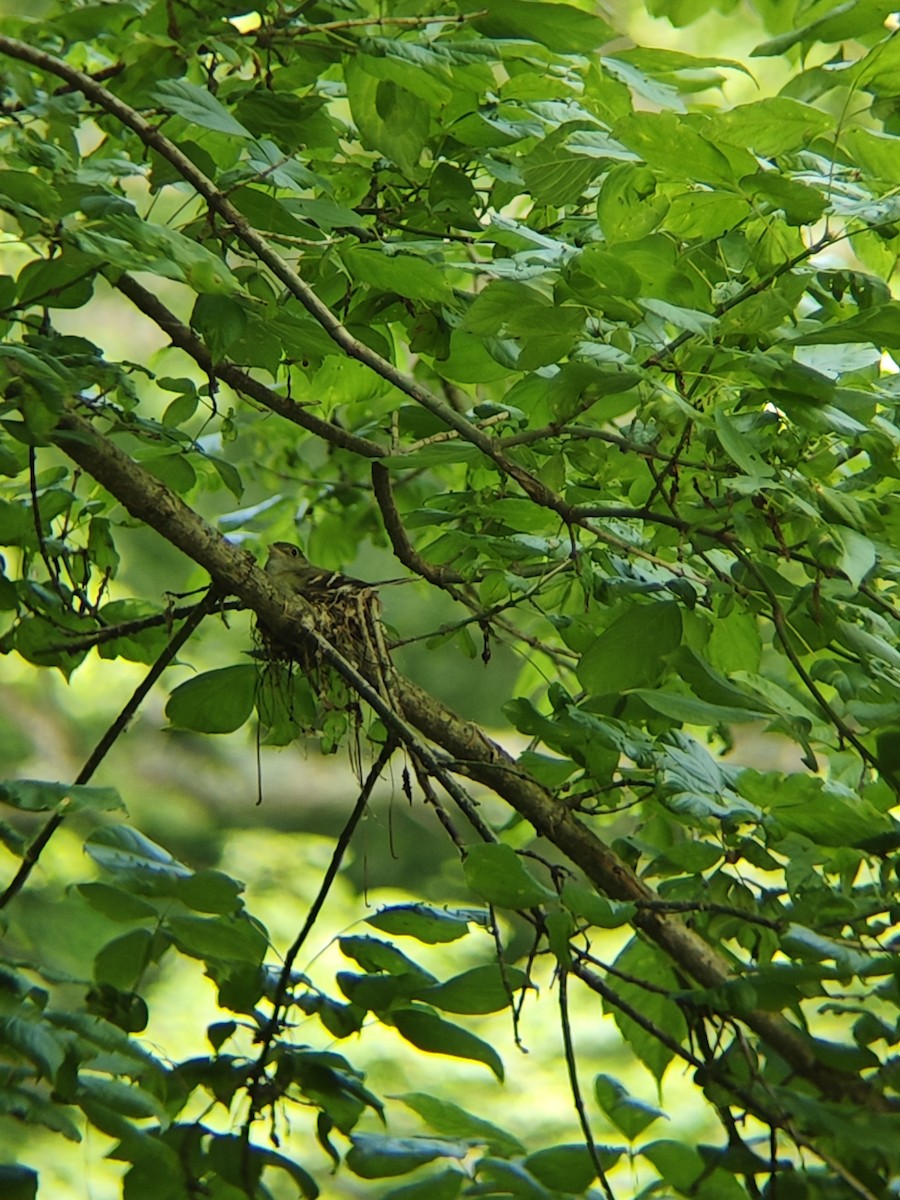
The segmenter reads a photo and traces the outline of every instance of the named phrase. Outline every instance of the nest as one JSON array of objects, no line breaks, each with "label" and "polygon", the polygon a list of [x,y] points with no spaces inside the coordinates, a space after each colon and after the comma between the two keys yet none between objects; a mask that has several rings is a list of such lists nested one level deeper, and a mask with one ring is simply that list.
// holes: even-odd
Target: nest
[{"label": "nest", "polygon": [[[302,635],[288,644],[276,638],[260,622],[256,629],[258,648],[255,656],[264,662],[257,708],[261,723],[276,734],[271,740],[281,743],[292,738],[277,736],[277,730],[287,722],[296,733],[325,732],[329,748],[334,748],[351,724],[358,732],[362,719],[358,696],[322,651],[315,637]],[[349,583],[305,592],[315,631],[357,669],[386,703],[396,710],[396,674],[386,646],[377,588]]]}]

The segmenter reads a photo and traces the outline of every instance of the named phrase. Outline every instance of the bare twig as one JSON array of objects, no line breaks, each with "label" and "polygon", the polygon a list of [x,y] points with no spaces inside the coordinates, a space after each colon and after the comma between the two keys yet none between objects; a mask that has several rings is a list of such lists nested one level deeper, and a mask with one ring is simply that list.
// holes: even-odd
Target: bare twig
[{"label": "bare twig", "polygon": [[[193,609],[182,627],[171,639],[118,715],[103,735],[74,781],[76,786],[86,784],[120,735],[124,732],[135,713],[158,678],[188,640],[202,621],[215,607],[222,595],[214,586]],[[25,884],[46,846],[65,818],[66,810],[62,808],[51,816],[27,848],[18,871],[0,897],[0,909],[5,908]]]}]

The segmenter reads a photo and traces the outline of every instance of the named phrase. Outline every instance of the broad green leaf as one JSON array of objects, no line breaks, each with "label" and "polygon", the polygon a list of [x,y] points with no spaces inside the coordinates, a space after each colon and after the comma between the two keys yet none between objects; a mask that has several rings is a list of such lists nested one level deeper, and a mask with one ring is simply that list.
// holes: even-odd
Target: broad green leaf
[{"label": "broad green leaf", "polygon": [[822,216],[827,206],[827,199],[820,191],[798,181],[774,172],[765,172],[741,180],[741,185],[745,192],[767,208],[783,210],[788,225],[801,225],[812,224]]},{"label": "broad green leaf", "polygon": [[416,1182],[393,1189],[382,1195],[382,1200],[455,1200],[467,1178],[462,1172],[449,1168],[443,1171],[424,1177]]},{"label": "broad green leaf", "polygon": [[717,408],[714,415],[717,436],[727,454],[746,475],[756,478],[771,478],[775,473],[774,468],[765,461],[745,432],[739,430],[736,426],[733,417],[726,413],[721,408]]},{"label": "broad green leaf", "polygon": [[216,669],[195,677],[178,686],[170,695],[165,711],[169,720],[174,726],[206,733],[231,733],[246,722],[253,710],[258,684],[258,672],[255,666],[248,664]]},{"label": "broad green leaf", "polygon": [[497,963],[473,968],[421,993],[420,999],[445,1012],[462,1013],[481,1013],[496,1012],[512,1005],[515,1001],[514,993],[527,985],[528,979],[524,971],[512,966],[506,966],[502,969]]},{"label": "broad green leaf", "polygon": [[[38,1185],[38,1172],[22,1164],[0,1164],[0,1190],[7,1200],[36,1200]],[[3,1100],[0,1096],[0,1111],[3,1106]]]},{"label": "broad green leaf", "polygon": [[855,795],[835,784],[829,784],[817,777],[745,770],[738,777],[736,785],[740,793],[762,809],[779,828],[790,832],[803,834],[819,845],[837,847],[852,846],[891,829],[890,819],[869,801]]},{"label": "broad green leaf", "polygon": [[464,870],[467,883],[475,893],[489,903],[512,909],[527,909],[556,899],[556,893],[536,880],[526,868],[522,859],[512,848],[501,843],[491,844],[477,844],[469,847],[464,862]]},{"label": "broad green leaf", "polygon": [[5,1047],[6,1060],[25,1060],[33,1064],[40,1077],[52,1083],[63,1064],[65,1055],[65,1042],[41,1021],[11,1014],[0,1016],[0,1046]]},{"label": "broad green leaf", "polygon": [[854,587],[859,587],[877,563],[877,551],[873,541],[853,529],[833,524],[828,527],[832,535],[837,538],[842,548],[839,565]]},{"label": "broad green leaf", "polygon": [[425,986],[437,983],[436,978],[391,944],[376,938],[355,936],[341,938],[338,943],[343,954],[357,962],[365,971],[373,973],[384,972],[396,976],[412,976],[418,978]]},{"label": "broad green leaf", "polygon": [[453,1102],[422,1093],[404,1093],[396,1098],[417,1113],[430,1128],[443,1137],[459,1139],[486,1145],[492,1154],[509,1157],[525,1153],[525,1148],[517,1138],[489,1122],[469,1113]]},{"label": "broad green leaf", "polygon": [[437,266],[422,258],[408,254],[389,254],[381,250],[358,246],[346,250],[343,254],[343,260],[352,276],[382,291],[395,292],[404,297],[432,301],[450,301],[452,293],[444,272]]},{"label": "broad green leaf", "polygon": [[611,243],[635,241],[653,232],[663,220],[670,206],[669,198],[656,192],[656,178],[647,166],[624,163],[612,169],[604,180],[597,202],[597,214],[600,227],[607,241]]},{"label": "broad green leaf", "polygon": [[532,150],[523,166],[523,173],[526,184],[538,203],[564,205],[576,202],[591,182],[597,172],[597,167],[590,159],[573,153],[567,146],[568,135],[577,127],[564,125],[551,133]]},{"label": "broad green leaf", "polygon": [[[762,157],[770,158],[807,147],[815,137],[832,132],[832,124],[828,115],[815,107],[784,96],[767,98],[736,106],[724,112],[716,113],[712,120],[712,126],[720,137],[737,146],[747,147]],[[772,178],[783,178],[774,173]]]},{"label": "broad green leaf", "polygon": [[594,1078],[594,1093],[600,1107],[616,1128],[632,1142],[653,1122],[666,1115],[663,1111],[633,1097],[619,1081],[609,1075],[599,1074]]},{"label": "broad green leaf", "polygon": [[154,950],[154,936],[150,929],[135,929],[110,941],[96,955],[93,966],[93,977],[99,983],[108,983],[119,989],[133,989],[139,982],[144,972],[166,946],[165,941],[158,942]]},{"label": "broad green leaf", "polygon": [[[546,1148],[527,1155],[522,1164],[540,1183],[556,1192],[586,1192],[596,1177],[596,1167],[589,1149],[583,1144],[564,1144]],[[610,1170],[621,1156],[621,1150],[604,1146],[596,1146],[597,1151],[604,1170]]]},{"label": "broad green leaf", "polygon": [[172,916],[166,922],[165,927],[182,953],[208,962],[213,961],[241,963],[252,965],[260,963],[268,947],[267,938],[257,923],[245,917],[222,916],[210,918]]},{"label": "broad green leaf", "polygon": [[680,645],[682,633],[681,612],[677,604],[670,602],[657,602],[630,608],[596,639],[583,654],[577,669],[579,681],[590,691],[601,695],[654,683],[665,670],[665,657]]},{"label": "broad green leaf", "polygon": [[252,136],[249,130],[233,117],[210,90],[192,84],[182,79],[166,79],[156,86],[156,97],[163,105],[193,124],[221,133],[247,139]]},{"label": "broad green leaf", "polygon": [[430,120],[428,108],[411,92],[387,79],[380,79],[365,69],[365,56],[358,56],[347,61],[345,72],[348,99],[353,117],[364,145],[390,158],[405,173],[414,174],[427,138]]},{"label": "broad green leaf", "polygon": [[748,708],[714,704],[688,695],[669,691],[644,689],[638,688],[632,693],[656,711],[677,721],[687,724],[700,726],[722,724],[733,724],[758,721],[765,718],[765,710],[755,710]]},{"label": "broad green leaf", "polygon": [[617,35],[612,27],[600,18],[566,3],[550,3],[543,0],[496,0],[484,16],[479,15],[472,23],[477,30],[492,38],[519,38],[532,40],[558,52],[588,53]]},{"label": "broad green leaf", "polygon": [[247,315],[243,307],[234,300],[224,295],[202,294],[197,297],[191,317],[191,325],[204,338],[214,362],[219,362],[228,354],[233,344],[241,338],[247,326]]},{"label": "broad green leaf", "polygon": [[423,1008],[396,1009],[391,1015],[391,1021],[402,1037],[417,1048],[425,1052],[480,1062],[487,1066],[499,1080],[503,1081],[504,1073],[502,1061],[494,1048],[465,1029],[445,1021],[430,1010]]},{"label": "broad green leaf", "polygon": [[409,936],[428,944],[446,943],[458,940],[468,932],[468,921],[455,910],[442,910],[423,904],[404,904],[384,908],[374,915],[366,919],[366,923],[386,933],[402,936]]},{"label": "broad green leaf", "polygon": [[[687,1026],[683,1013],[675,1001],[659,991],[650,991],[636,983],[617,977],[614,990],[653,1027],[664,1029],[670,1037],[680,1042],[687,1034]],[[633,938],[614,961],[616,969],[632,979],[652,981],[654,988],[674,992],[678,986],[676,976],[660,952],[649,944]],[[658,1041],[648,1029],[612,1005],[604,1005],[611,1012],[622,1035],[637,1057],[659,1083],[675,1053]]]},{"label": "broad green leaf", "polygon": [[189,876],[191,871],[163,848],[138,831],[123,825],[102,827],[91,834],[84,846],[86,853],[103,868],[115,874],[151,879],[155,877],[168,881],[174,881]]},{"label": "broad green leaf", "polygon": [[845,0],[828,9],[814,20],[780,35],[758,46],[751,52],[753,56],[766,56],[779,55],[799,43],[805,47],[817,42],[833,42],[867,33],[880,33],[886,14],[890,11],[888,6],[880,0],[852,0],[849,4]]},{"label": "broad green leaf", "polygon": [[84,1073],[79,1076],[78,1103],[82,1104],[86,1101],[101,1104],[116,1111],[120,1116],[137,1119],[153,1117],[162,1120],[165,1116],[163,1107],[158,1098],[136,1084],[98,1078]]},{"label": "broad green leaf", "polygon": [[99,787],[87,785],[78,785],[38,780],[7,780],[0,782],[0,802],[26,812],[44,812],[54,810],[60,812],[73,812],[92,810],[109,812],[124,811],[125,807],[117,789],[110,787]]},{"label": "broad green leaf", "polygon": [[564,885],[561,897],[563,904],[574,915],[583,919],[600,928],[616,928],[628,923],[635,916],[636,908],[634,904],[610,900],[598,894],[589,888],[569,880]]},{"label": "broad green leaf", "polygon": [[[69,1106],[54,1102],[24,1086],[0,1086],[0,1114],[8,1115],[18,1121],[31,1125],[42,1125],[47,1129],[61,1134],[67,1140],[73,1143],[82,1142],[82,1133],[69,1114]],[[5,1183],[4,1175],[0,1172],[0,1186]],[[17,1168],[7,1165],[4,1169],[16,1170]],[[30,1195],[25,1191],[24,1196]],[[12,1192],[13,1198],[17,1194]]]},{"label": "broad green leaf", "polygon": [[419,1137],[398,1138],[372,1134],[353,1134],[351,1138],[351,1147],[345,1159],[347,1167],[357,1176],[368,1179],[385,1178],[408,1173],[418,1167],[439,1158],[464,1158],[468,1152],[468,1143],[446,1139]]},{"label": "broad green leaf", "polygon": [[670,112],[639,112],[626,117],[613,127],[613,135],[626,146],[640,155],[648,166],[662,170],[674,178],[713,185],[734,183],[737,169],[742,176],[753,171],[756,165],[751,155],[743,149],[730,158],[714,143],[715,129],[710,125],[707,138],[705,123]]}]

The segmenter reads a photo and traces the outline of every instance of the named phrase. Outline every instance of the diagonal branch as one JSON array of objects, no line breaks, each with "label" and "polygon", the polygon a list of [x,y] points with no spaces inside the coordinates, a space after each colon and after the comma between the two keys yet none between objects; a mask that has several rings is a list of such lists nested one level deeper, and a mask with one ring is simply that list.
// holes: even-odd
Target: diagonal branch
[{"label": "diagonal branch", "polygon": [[[163,672],[194,633],[201,622],[216,606],[223,595],[213,586],[201,601],[190,610],[187,620],[170,640],[118,715],[103,735],[74,781],[75,785],[86,785],[111,748],[127,727],[140,705]],[[60,810],[52,815],[26,849],[18,871],[0,897],[0,909],[5,908],[24,886],[48,843],[65,818],[65,810]]]},{"label": "diagonal branch", "polygon": [[[598,835],[525,771],[477,726],[463,720],[410,681],[397,676],[395,688],[401,711],[396,713],[378,692],[377,681],[369,680],[316,630],[310,605],[299,598],[288,601],[247,553],[230,544],[177,496],[72,411],[63,414],[53,438],[58,446],[118,499],[133,514],[211,573],[214,583],[226,594],[235,594],[254,611],[278,641],[287,644],[312,639],[318,651],[375,710],[388,728],[441,782],[483,837],[494,837],[471,800],[423,738],[465,766],[465,774],[485,785],[507,802],[587,876],[600,892],[619,901],[655,902],[660,899]],[[814,1042],[779,1014],[755,1010],[739,1014],[742,1021],[828,1099],[840,1102],[849,1099],[879,1112],[891,1108],[883,1094],[858,1075],[839,1070],[819,1060]],[[676,915],[648,908],[645,903],[634,918],[634,927],[661,948],[690,977],[705,988],[718,988],[733,977],[729,961]]]},{"label": "diagonal branch", "polygon": [[267,386],[236,365],[227,361],[216,362],[201,338],[182,322],[150,291],[128,274],[121,274],[114,285],[125,295],[170,338],[172,344],[187,353],[208,376],[222,380],[237,392],[248,396],[262,406],[330,443],[366,458],[379,458],[387,452],[377,443],[353,434],[312,414],[303,406]]}]

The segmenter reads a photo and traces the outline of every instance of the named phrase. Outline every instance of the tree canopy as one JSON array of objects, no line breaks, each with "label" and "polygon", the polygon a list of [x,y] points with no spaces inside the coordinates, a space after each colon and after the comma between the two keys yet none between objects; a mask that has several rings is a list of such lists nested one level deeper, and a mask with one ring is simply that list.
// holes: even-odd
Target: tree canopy
[{"label": "tree canopy", "polygon": [[[139,684],[72,780],[12,778],[0,785],[5,862],[0,1085],[3,1195],[34,1197],[39,1178],[16,1124],[76,1141],[89,1129],[123,1168],[123,1196],[174,1200],[332,1194],[422,1197],[888,1197],[900,1176],[897,1103],[900,706],[897,304],[891,292],[900,235],[900,42],[882,2],[654,0],[612,9],[552,1],[262,0],[243,14],[210,0],[64,2],[2,24],[0,359],[0,644],[15,680],[142,671]],[[181,857],[127,818],[134,778],[108,768],[107,756],[173,662],[203,666],[167,692],[168,723],[197,737],[236,734],[245,750],[306,740],[339,754],[358,793],[310,904],[284,944],[271,936],[232,872]],[[554,995],[577,1142],[531,1145],[448,1084],[390,1099],[372,1089],[356,1056],[382,1028],[423,1056],[447,1055],[502,1080],[503,1056],[476,1028],[479,1014],[506,1012],[514,1030],[540,971]],[[368,924],[339,938],[344,970],[301,971],[373,790],[393,763],[395,787],[447,841],[453,866],[445,891],[358,913]],[[618,1069],[588,1072],[582,1042],[605,1015],[665,1098],[667,1072],[686,1074],[703,1143],[666,1135],[660,1110],[632,1096]],[[159,970],[199,961],[219,1012],[184,1055],[146,1037]],[[374,589],[341,583],[291,596],[261,569],[267,544],[294,541],[325,574],[385,566],[410,578],[387,626]],[[36,934],[29,901],[43,890],[65,931],[94,914],[106,932],[80,973],[62,970]],[[89,857],[53,892],[40,867],[61,828],[76,830]],[[441,979],[428,948],[476,939],[470,965]],[[738,58],[695,52],[714,25],[756,48]],[[450,654],[464,661],[451,698],[440,677]]]}]

